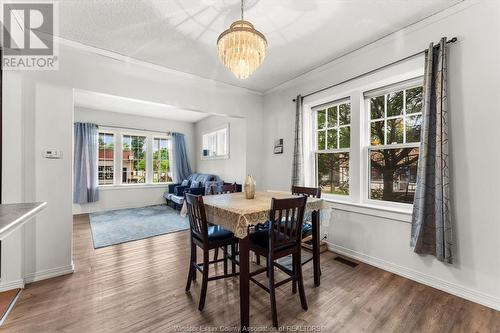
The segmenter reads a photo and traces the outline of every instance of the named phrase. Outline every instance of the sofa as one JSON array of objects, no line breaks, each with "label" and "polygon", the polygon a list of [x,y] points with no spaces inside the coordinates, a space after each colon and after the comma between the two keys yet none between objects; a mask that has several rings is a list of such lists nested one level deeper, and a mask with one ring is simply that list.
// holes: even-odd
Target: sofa
[{"label": "sofa", "polygon": [[212,174],[194,173],[189,175],[187,179],[182,182],[184,183],[169,184],[167,191],[163,195],[166,200],[167,204],[171,206],[176,209],[181,209],[184,201],[184,192],[188,191],[189,193],[197,195],[205,195],[205,187],[207,182],[218,181],[221,179],[217,176]]}]

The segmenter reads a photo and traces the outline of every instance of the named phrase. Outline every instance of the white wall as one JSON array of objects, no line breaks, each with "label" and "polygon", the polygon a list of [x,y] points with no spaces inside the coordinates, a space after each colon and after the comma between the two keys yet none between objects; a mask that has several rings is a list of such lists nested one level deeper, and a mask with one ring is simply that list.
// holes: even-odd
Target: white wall
[{"label": "white wall", "polygon": [[[408,216],[394,219],[373,216],[369,210],[359,214],[345,204],[335,211],[326,230],[330,247],[337,251],[386,269],[500,310],[500,243],[497,238],[500,233],[500,213],[498,209],[500,180],[497,174],[500,157],[494,150],[492,144],[498,141],[498,125],[500,121],[497,98],[500,85],[500,37],[500,2],[486,1],[466,1],[446,11],[429,18],[289,82],[265,95],[264,104],[264,147],[272,145],[274,139],[284,137],[284,155],[274,155],[266,149],[263,157],[264,183],[265,188],[289,190],[293,147],[294,105],[291,100],[299,93],[307,93],[355,76],[427,48],[431,41],[437,42],[443,36],[458,36],[459,42],[449,47],[449,84],[452,197],[455,246],[455,262],[452,266],[441,263],[429,256],[420,256],[413,253],[409,246],[410,224],[400,220],[408,220]],[[340,87],[306,99],[306,103],[339,92]]]},{"label": "white wall", "polygon": [[[211,116],[199,121],[195,124],[196,142],[196,167],[197,172],[216,174],[223,180],[227,182],[235,182],[242,184],[245,178],[246,166],[246,142],[247,138],[246,131],[246,123],[245,119],[221,116]],[[202,134],[206,132],[217,128],[229,122],[229,159],[202,159]]]},{"label": "white wall", "polygon": [[[4,120],[3,156],[4,166],[2,174],[5,202],[12,202],[29,200],[48,201],[47,209],[37,217],[36,221],[10,237],[3,243],[3,252],[11,255],[3,255],[1,287],[21,282],[23,278],[32,281],[71,272],[72,262],[71,242],[72,228],[72,191],[71,187],[72,171],[71,163],[72,149],[73,88],[167,104],[206,112],[245,117],[251,133],[258,131],[261,125],[262,107],[262,96],[250,91],[191,75],[144,64],[112,54],[66,42],[60,48],[60,66],[58,71],[39,71],[8,73],[4,72],[3,84],[4,94],[3,114]],[[260,168],[258,161],[260,142],[260,136],[246,142],[247,155],[254,157],[247,161],[246,168],[259,176]],[[50,161],[41,159],[43,148],[56,148],[63,152],[63,159]]]},{"label": "white wall", "polygon": [[[79,107],[75,107],[74,114],[74,122],[90,122],[105,126],[129,127],[154,131],[170,132],[177,132],[185,134],[186,147],[191,165],[195,170],[195,139],[194,124],[189,122],[185,122],[156,118],[131,115],[114,112],[110,112]],[[167,187],[163,185],[142,185],[122,187],[100,187],[100,197],[98,202],[86,204],[73,204],[73,214],[87,213],[108,210],[124,208],[140,207],[144,206],[164,203],[163,193]]]},{"label": "white wall", "polygon": [[[446,266],[429,257],[422,257],[412,253],[408,247],[410,227],[406,222],[337,209],[327,229],[331,248],[373,264],[490,306],[500,308],[500,259],[498,194],[499,178],[495,176],[500,160],[493,147],[498,140],[497,125],[500,121],[497,99],[500,84],[499,19],[500,4],[496,1],[466,1],[466,2],[381,40],[285,84],[263,97],[252,92],[191,75],[139,64],[133,61],[121,61],[95,54],[93,49],[60,45],[60,70],[51,72],[4,73],[3,87],[4,91],[3,191],[6,202],[29,200],[48,201],[48,208],[31,224],[4,241],[1,287],[15,284],[21,279],[35,280],[65,273],[72,264],[71,245],[72,222],[71,209],[71,135],[73,107],[72,89],[76,88],[156,102],[213,113],[244,117],[246,121],[246,172],[254,175],[258,183],[268,188],[287,190],[290,186],[294,109],[291,99],[299,93],[306,93],[357,75],[426,48],[430,41],[436,41],[443,36],[458,36],[461,42],[450,47],[450,109],[453,212],[455,226],[456,264]],[[63,150],[63,160],[50,161],[41,159],[41,149],[50,147]],[[284,138],[284,155],[272,155],[271,147],[275,138]]]}]

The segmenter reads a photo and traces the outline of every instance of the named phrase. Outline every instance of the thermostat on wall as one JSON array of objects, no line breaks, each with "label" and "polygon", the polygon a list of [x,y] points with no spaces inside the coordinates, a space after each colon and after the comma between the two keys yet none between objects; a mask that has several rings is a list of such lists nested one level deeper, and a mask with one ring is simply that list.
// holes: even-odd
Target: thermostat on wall
[{"label": "thermostat on wall", "polygon": [[61,151],[54,149],[45,149],[43,152],[43,157],[50,159],[61,159],[62,157],[62,151]]}]

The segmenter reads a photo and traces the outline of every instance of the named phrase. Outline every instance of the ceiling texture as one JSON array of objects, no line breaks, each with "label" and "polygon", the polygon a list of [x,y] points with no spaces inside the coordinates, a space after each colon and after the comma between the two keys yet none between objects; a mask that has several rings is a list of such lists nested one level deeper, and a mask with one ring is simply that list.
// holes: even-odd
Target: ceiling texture
[{"label": "ceiling texture", "polygon": [[67,0],[59,2],[59,36],[66,39],[172,69],[258,91],[263,92],[349,52],[456,4],[462,0],[245,0],[245,19],[250,21],[266,36],[269,46],[267,55],[262,66],[246,80],[239,80],[218,61],[216,39],[240,14],[240,0]]}]

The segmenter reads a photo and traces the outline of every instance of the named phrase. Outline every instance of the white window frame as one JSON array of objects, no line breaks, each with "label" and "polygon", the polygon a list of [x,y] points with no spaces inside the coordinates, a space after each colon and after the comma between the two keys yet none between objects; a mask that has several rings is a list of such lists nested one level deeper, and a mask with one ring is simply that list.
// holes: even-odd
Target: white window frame
[{"label": "white window frame", "polygon": [[[113,184],[102,185],[98,185],[99,188],[106,189],[116,189],[132,187],[144,187],[165,186],[174,182],[152,183],[153,171],[153,167],[152,163],[153,155],[153,138],[163,138],[168,140],[172,140],[171,135],[161,133],[152,131],[148,131],[132,130],[124,128],[99,126],[98,132],[114,134],[115,151],[114,149],[114,175]],[[146,183],[123,183],[122,175],[123,159],[123,135],[138,136],[142,136],[146,137]],[[168,157],[172,158],[171,151]]]},{"label": "white window frame", "polygon": [[[203,132],[202,131],[200,146],[201,160],[210,160],[225,159],[229,159],[230,157],[230,123],[226,123],[222,125]],[[209,156],[204,156],[203,153],[203,142],[204,136],[208,135],[215,134],[215,135],[217,141],[217,137],[216,133],[221,130],[226,130],[226,154],[221,155]],[[216,145],[217,147],[217,142]]]},{"label": "white window frame", "polygon": [[303,134],[305,186],[315,186],[316,175],[314,153],[315,132],[307,133],[308,129],[312,131],[314,122],[312,109],[316,106],[348,97],[351,103],[351,140],[349,156],[349,165],[350,185],[349,196],[323,194],[324,198],[333,203],[336,208],[372,216],[384,217],[404,222],[411,222],[412,205],[410,204],[369,199],[369,157],[368,152],[370,140],[370,110],[366,107],[364,93],[410,80],[420,80],[423,76],[423,56],[384,70],[372,75],[359,78],[331,89],[305,98],[303,108],[303,127],[306,132]]},{"label": "white window frame", "polygon": [[172,160],[172,138],[169,136],[156,134],[152,136],[151,141],[151,183],[155,185],[160,184],[168,184],[173,182],[153,182],[153,177],[154,173],[153,166],[153,155],[154,153],[153,148],[154,140],[157,139],[162,139],[167,140],[167,148],[169,151],[169,165],[170,169],[167,172],[167,174],[171,174]]},{"label": "white window frame", "polygon": [[[349,153],[349,193],[346,195],[330,193],[322,193],[322,196],[344,200],[349,200],[352,192],[351,183],[351,141],[349,147],[350,148],[340,148],[340,128],[350,127],[350,137],[352,137],[352,105],[350,97],[344,97],[326,103],[322,103],[311,108],[311,118],[312,144],[311,153],[313,154],[314,166],[314,178],[313,183],[315,187],[318,187],[318,164],[317,153],[331,153],[335,154],[340,153]],[[317,112],[321,110],[325,110],[325,121],[327,125],[323,130],[325,131],[325,149],[323,150],[317,149],[318,145],[317,140],[318,135],[317,134],[320,130],[317,129]],[[346,103],[350,105],[350,117],[351,119],[349,125],[339,125],[339,106]],[[333,149],[328,149],[328,139],[327,130],[335,128],[338,129],[337,130],[337,148]],[[337,106],[337,122],[336,126],[330,127],[328,126],[328,111],[326,109]]]},{"label": "white window frame", "polygon": [[[138,185],[151,184],[151,180],[152,176],[151,172],[148,170],[153,167],[151,162],[152,158],[151,148],[152,150],[152,144],[149,136],[142,132],[128,131],[124,131],[120,134],[121,136],[122,144],[120,147],[121,158],[120,177],[119,176],[120,181],[120,185],[131,186]],[[124,183],[123,174],[123,136],[136,136],[145,137],[146,141],[146,155],[145,166],[146,178],[144,183]]]},{"label": "white window frame", "polygon": [[[406,148],[418,148],[421,143],[405,143],[406,139],[406,93],[403,94],[403,114],[398,116],[392,116],[383,118],[385,123],[384,138],[384,145],[371,146],[371,122],[376,120],[371,120],[370,101],[368,96],[372,96],[382,94],[386,94],[412,88],[423,84],[423,77],[419,76],[411,79],[400,82],[396,82],[388,86],[363,93],[364,112],[365,124],[367,125],[365,129],[364,142],[366,159],[366,163],[363,164],[366,168],[365,172],[367,179],[362,193],[363,203],[370,205],[382,205],[386,207],[405,209],[412,208],[413,204],[371,199],[370,196],[371,174],[371,169],[370,150]],[[388,119],[403,118],[403,143],[399,144],[387,144],[387,129],[386,124]],[[387,98],[384,98],[384,112],[386,117],[387,107]],[[421,112],[412,114],[412,116],[421,115]]]},{"label": "white window frame", "polygon": [[100,127],[99,129],[98,127],[98,139],[101,134],[111,134],[113,137],[113,182],[110,184],[99,184],[99,176],[98,178],[99,172],[98,168],[99,166],[99,143],[98,141],[97,156],[97,186],[102,187],[111,187],[115,185],[116,183],[116,140],[117,142],[116,134],[113,132]]}]

